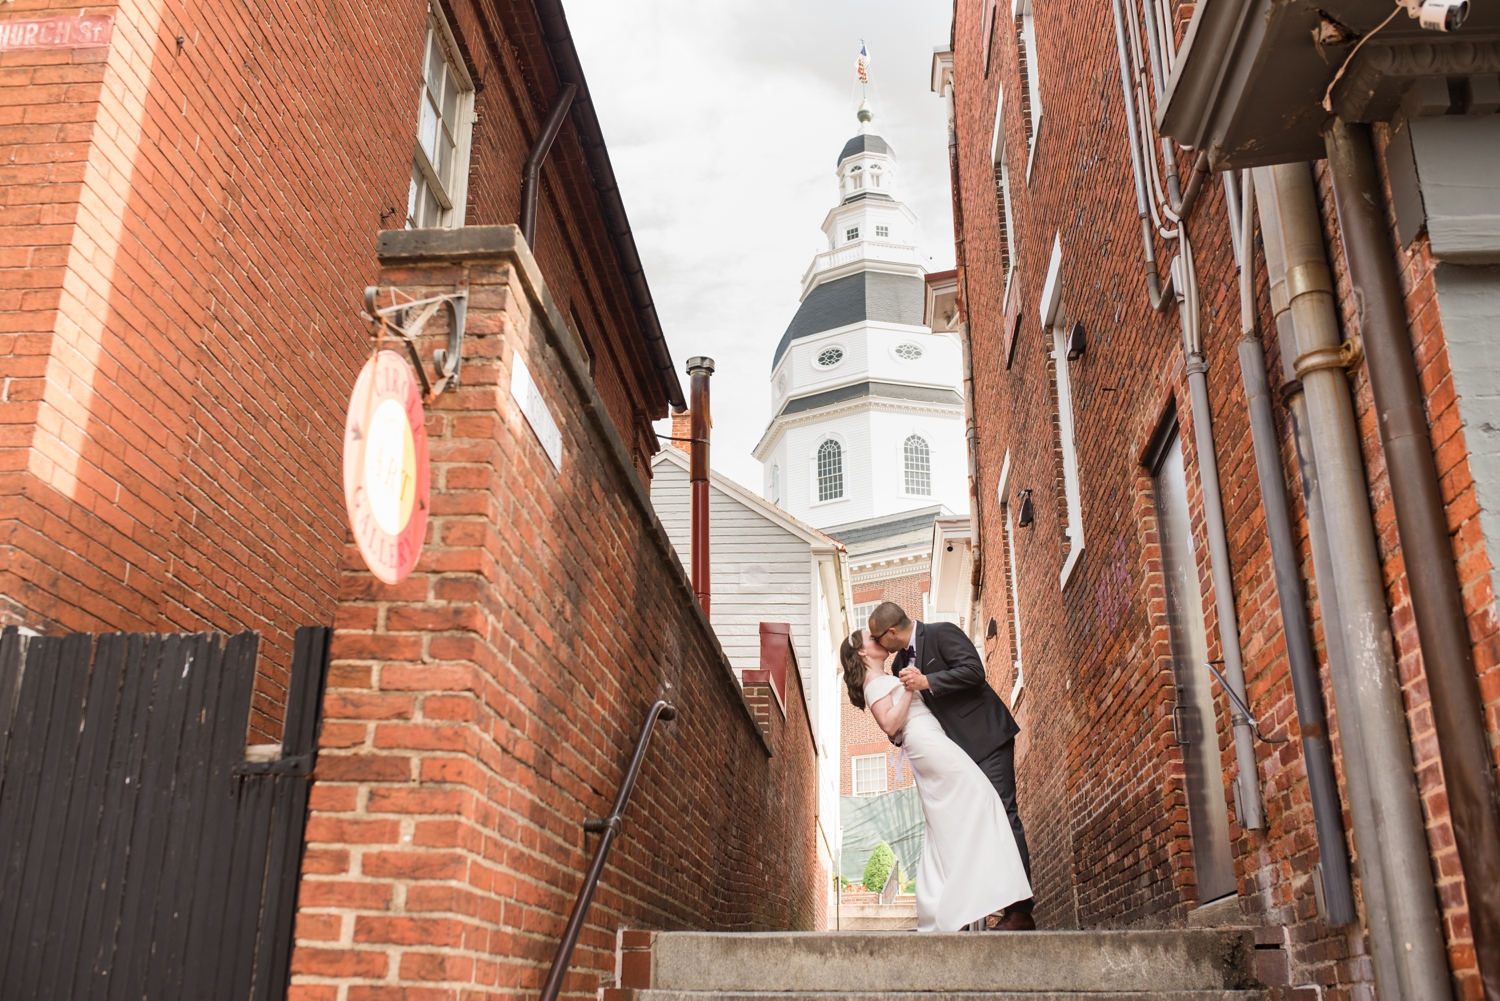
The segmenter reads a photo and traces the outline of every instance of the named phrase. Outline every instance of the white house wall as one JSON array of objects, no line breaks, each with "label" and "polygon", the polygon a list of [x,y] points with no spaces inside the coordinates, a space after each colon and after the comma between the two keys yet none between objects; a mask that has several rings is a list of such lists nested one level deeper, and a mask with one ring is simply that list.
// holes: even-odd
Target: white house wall
[{"label": "white house wall", "polygon": [[[759,668],[759,622],[789,622],[795,651],[802,670],[804,690],[813,698],[811,612],[816,596],[808,543],[715,487],[710,487],[711,622],[736,673]],[[691,486],[688,472],[672,462],[656,463],[651,488],[653,505],[684,567],[689,568]]]}]

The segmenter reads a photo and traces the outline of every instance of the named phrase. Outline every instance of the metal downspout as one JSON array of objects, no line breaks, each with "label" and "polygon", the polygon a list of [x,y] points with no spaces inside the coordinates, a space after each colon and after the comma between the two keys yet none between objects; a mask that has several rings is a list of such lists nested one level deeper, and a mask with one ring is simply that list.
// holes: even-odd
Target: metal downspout
[{"label": "metal downspout", "polygon": [[[1111,0],[1128,133],[1143,244],[1147,289],[1152,309],[1163,314],[1176,298],[1183,332],[1200,479],[1208,531],[1221,642],[1227,677],[1241,701],[1247,703],[1222,504],[1205,375],[1207,367],[1202,355],[1199,334],[1199,299],[1185,219],[1197,200],[1208,172],[1206,155],[1200,154],[1183,201],[1171,207],[1180,220],[1177,231],[1181,251],[1172,263],[1165,288],[1160,283],[1143,169],[1143,157],[1149,154],[1135,117],[1130,81],[1130,61],[1120,0]],[[1263,829],[1264,823],[1253,734],[1248,721],[1235,709],[1232,713],[1238,775],[1235,784],[1237,818],[1244,829]]]},{"label": "metal downspout", "polygon": [[[1344,741],[1345,762],[1360,756],[1367,767],[1368,800],[1351,802],[1362,874],[1378,868],[1384,891],[1383,907],[1367,897],[1367,916],[1376,953],[1377,992],[1385,1001],[1434,1001],[1451,995],[1424,828],[1393,645],[1356,420],[1345,372],[1348,356],[1341,343],[1331,275],[1326,262],[1318,204],[1308,163],[1269,167],[1267,206],[1275,205],[1279,215],[1288,294],[1297,342],[1296,370],[1304,387],[1309,425],[1317,462],[1348,676],[1335,686],[1342,727],[1349,717],[1357,718],[1359,742]],[[1383,937],[1376,928],[1381,921],[1389,923]]]},{"label": "metal downspout", "polygon": [[[1208,365],[1203,355],[1199,326],[1200,304],[1190,245],[1184,228],[1181,233],[1181,252],[1173,263],[1173,276],[1177,291],[1179,317],[1182,325],[1195,445],[1219,632],[1226,677],[1241,702],[1249,706],[1245,683],[1221,490],[1206,377]],[[1254,732],[1247,718],[1236,708],[1230,707],[1238,775],[1234,783],[1237,819],[1244,829],[1257,830],[1264,829],[1264,814],[1260,798]]]},{"label": "metal downspout", "polygon": [[1475,954],[1486,998],[1500,1000],[1500,789],[1496,783],[1493,755],[1481,714],[1482,702],[1455,563],[1455,559],[1388,229],[1369,127],[1335,120],[1325,133],[1332,186],[1353,293],[1360,306],[1360,326],[1411,601],[1416,622],[1456,848],[1462,866]]},{"label": "metal downspout", "polygon": [[[1320,908],[1327,923],[1338,925],[1356,920],[1340,803],[1315,656],[1309,632],[1301,577],[1292,532],[1280,448],[1267,384],[1264,354],[1258,331],[1258,308],[1254,288],[1254,188],[1249,172],[1244,173],[1244,195],[1232,224],[1238,223],[1238,256],[1241,261],[1240,288],[1242,331],[1239,358],[1250,423],[1258,479],[1298,719],[1319,852]],[[1232,190],[1231,174],[1226,174],[1226,193]]]},{"label": "metal downspout", "polygon": [[[1297,337],[1290,308],[1283,248],[1280,198],[1268,167],[1253,171],[1261,205],[1260,220],[1270,288],[1272,309],[1277,328],[1284,378],[1284,401],[1290,413],[1318,601],[1323,627],[1323,637],[1336,705],[1346,707],[1338,716],[1343,769],[1356,836],[1375,827],[1368,763],[1361,752],[1363,735],[1353,683],[1344,647],[1342,620],[1325,517],[1322,488],[1310,430],[1307,402],[1302,384],[1296,378]],[[1377,983],[1398,984],[1383,873],[1374,851],[1358,855],[1358,866]]]}]

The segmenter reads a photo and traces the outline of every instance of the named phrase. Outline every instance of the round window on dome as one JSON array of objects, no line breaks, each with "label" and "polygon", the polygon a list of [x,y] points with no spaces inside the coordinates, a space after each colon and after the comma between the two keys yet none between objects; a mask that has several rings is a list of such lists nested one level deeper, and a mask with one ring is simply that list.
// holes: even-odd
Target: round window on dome
[{"label": "round window on dome", "polygon": [[787,385],[787,378],[784,372],[778,377],[776,385],[778,395],[785,394]]},{"label": "round window on dome", "polygon": [[829,347],[820,352],[816,358],[816,364],[822,368],[830,368],[838,364],[844,358],[844,352],[842,348],[836,347]]},{"label": "round window on dome", "polygon": [[912,343],[904,343],[897,346],[894,350],[895,355],[902,360],[911,361],[915,361],[919,359],[923,356],[923,350],[919,345]]}]

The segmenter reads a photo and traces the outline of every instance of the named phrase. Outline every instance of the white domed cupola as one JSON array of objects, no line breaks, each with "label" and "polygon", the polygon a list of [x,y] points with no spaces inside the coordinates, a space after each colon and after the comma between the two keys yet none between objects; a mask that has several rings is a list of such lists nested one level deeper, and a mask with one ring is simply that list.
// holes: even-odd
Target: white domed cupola
[{"label": "white domed cupola", "polygon": [[871,132],[873,115],[866,102],[859,107],[860,132],[844,143],[837,160],[838,201],[822,222],[829,248],[816,255],[803,277],[801,304],[773,353],[771,380],[774,416],[754,454],[767,468],[767,494],[779,505],[816,526],[832,526],[937,504],[956,512],[967,508],[960,345],[954,333],[934,333],[923,322],[927,262],[917,247],[917,216],[897,198],[896,154],[884,138]]}]

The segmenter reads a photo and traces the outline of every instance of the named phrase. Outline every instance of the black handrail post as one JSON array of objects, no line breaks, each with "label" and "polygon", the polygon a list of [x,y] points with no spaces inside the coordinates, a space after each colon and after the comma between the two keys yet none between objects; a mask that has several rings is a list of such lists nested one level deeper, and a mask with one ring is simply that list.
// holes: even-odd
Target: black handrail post
[{"label": "black handrail post", "polygon": [[591,819],[584,824],[585,831],[603,834],[566,926],[540,997],[540,1001],[555,1001],[559,993],[586,916],[612,844],[622,829],[622,816],[642,766],[648,743],[658,719],[670,721],[676,717],[676,708],[664,700],[658,700],[653,704],[643,725],[633,756],[611,812],[607,817]]}]

